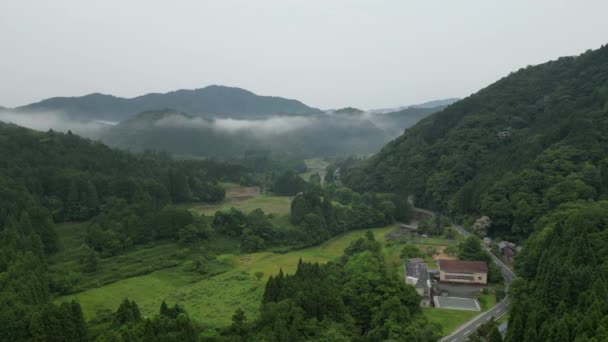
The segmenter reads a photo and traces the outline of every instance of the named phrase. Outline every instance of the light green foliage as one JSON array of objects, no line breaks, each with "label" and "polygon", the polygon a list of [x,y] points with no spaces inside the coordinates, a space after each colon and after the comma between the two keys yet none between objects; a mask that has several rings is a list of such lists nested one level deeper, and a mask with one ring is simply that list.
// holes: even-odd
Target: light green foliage
[{"label": "light green foliage", "polygon": [[402,249],[400,254],[401,258],[406,259],[415,258],[419,258],[423,256],[423,254],[419,248],[416,245],[412,244],[406,244]]}]

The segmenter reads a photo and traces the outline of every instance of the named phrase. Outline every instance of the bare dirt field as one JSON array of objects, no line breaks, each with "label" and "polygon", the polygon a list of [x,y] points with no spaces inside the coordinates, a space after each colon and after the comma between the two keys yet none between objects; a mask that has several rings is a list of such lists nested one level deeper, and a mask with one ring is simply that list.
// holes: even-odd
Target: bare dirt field
[{"label": "bare dirt field", "polygon": [[451,260],[456,260],[457,258],[453,256],[451,256],[445,253],[446,246],[436,246],[437,254],[434,255],[433,258],[436,261],[440,259]]}]

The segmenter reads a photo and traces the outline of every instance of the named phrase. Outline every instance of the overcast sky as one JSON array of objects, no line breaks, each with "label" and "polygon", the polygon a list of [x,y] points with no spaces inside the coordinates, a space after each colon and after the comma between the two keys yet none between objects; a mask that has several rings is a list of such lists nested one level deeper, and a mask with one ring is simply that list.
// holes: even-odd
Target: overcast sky
[{"label": "overcast sky", "polygon": [[608,1],[513,0],[505,1],[407,1],[301,0],[188,1],[114,0],[93,1],[75,0],[0,0],[0,105],[14,107],[54,96],[76,96],[96,92],[131,97],[150,92],[159,92],[217,84],[242,87],[262,95],[273,95],[299,99],[309,105],[321,108],[355,106],[367,109],[402,105],[448,97],[464,97],[519,68],[567,55],[575,55],[608,43]]}]

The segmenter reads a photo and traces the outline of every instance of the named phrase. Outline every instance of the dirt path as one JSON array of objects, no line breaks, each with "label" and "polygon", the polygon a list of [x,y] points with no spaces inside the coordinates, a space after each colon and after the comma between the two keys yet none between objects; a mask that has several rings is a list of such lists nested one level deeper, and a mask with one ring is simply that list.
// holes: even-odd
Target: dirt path
[{"label": "dirt path", "polygon": [[445,253],[446,246],[437,246],[436,248],[437,252],[438,253],[433,256],[433,259],[436,261],[440,259],[449,260],[454,260],[458,259]]}]

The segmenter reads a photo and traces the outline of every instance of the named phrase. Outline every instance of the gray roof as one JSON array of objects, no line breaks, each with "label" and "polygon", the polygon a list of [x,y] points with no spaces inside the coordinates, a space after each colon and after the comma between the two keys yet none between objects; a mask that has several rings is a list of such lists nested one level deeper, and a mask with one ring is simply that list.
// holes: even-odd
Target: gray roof
[{"label": "gray roof", "polygon": [[428,283],[429,277],[427,266],[425,263],[415,262],[410,262],[406,264],[406,276],[411,277],[417,278],[417,283],[416,281],[415,287],[424,288],[428,287]]}]

